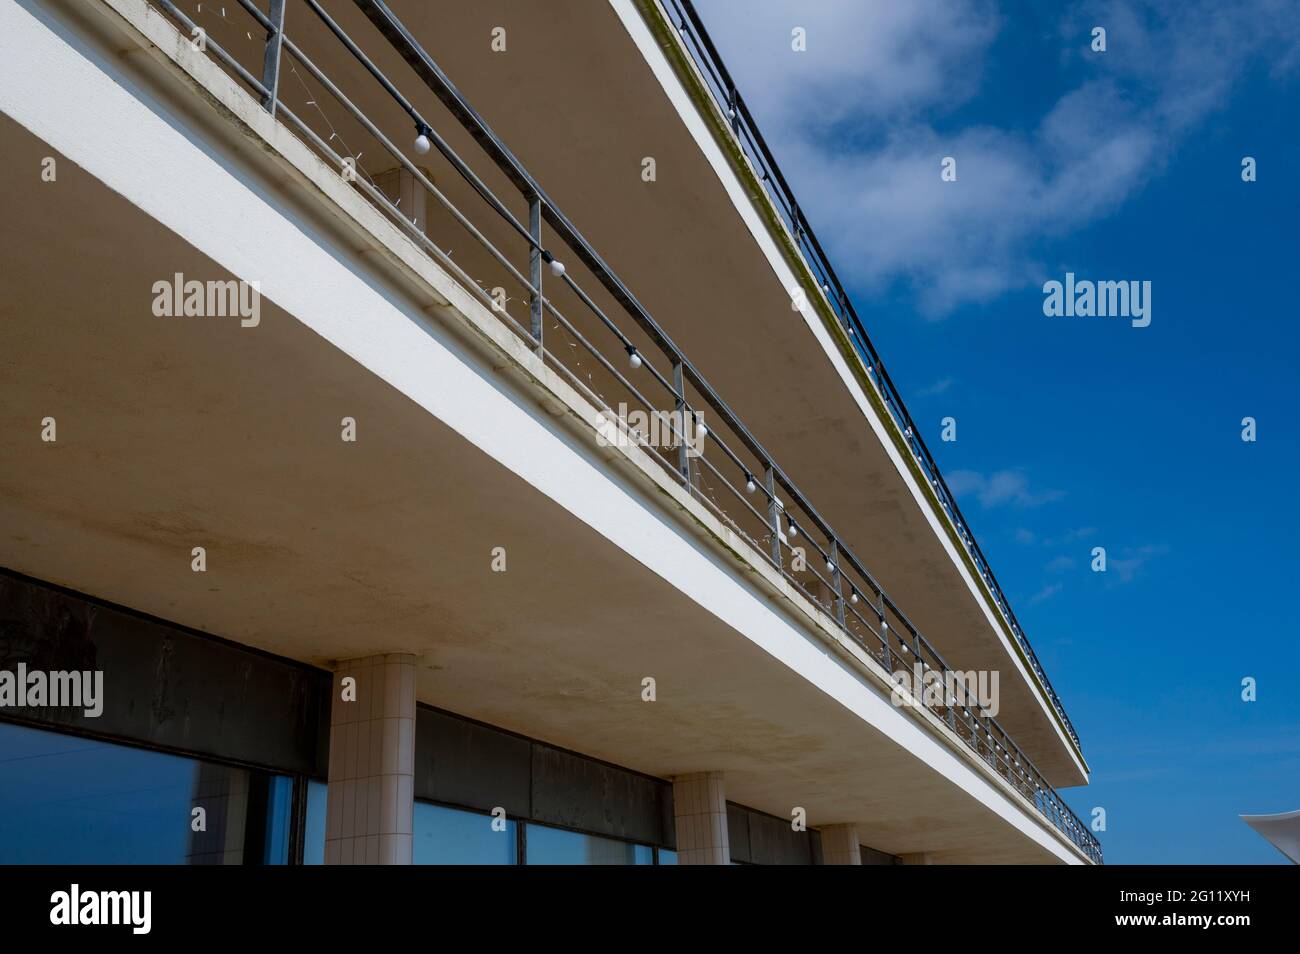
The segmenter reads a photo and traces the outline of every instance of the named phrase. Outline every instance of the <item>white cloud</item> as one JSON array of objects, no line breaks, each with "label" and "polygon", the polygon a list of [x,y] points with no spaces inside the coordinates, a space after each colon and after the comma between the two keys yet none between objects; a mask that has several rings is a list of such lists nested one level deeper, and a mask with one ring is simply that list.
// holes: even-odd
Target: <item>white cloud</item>
[{"label": "white cloud", "polygon": [[1018,471],[1002,470],[986,475],[970,470],[956,470],[947,476],[946,481],[951,491],[958,497],[974,496],[985,509],[1008,504],[1024,509],[1037,507],[1064,497],[1064,490],[1032,491],[1024,474]]},{"label": "white cloud", "polygon": [[1060,573],[1073,569],[1076,565],[1076,560],[1066,555],[1061,555],[1054,558],[1047,563],[1046,568],[1047,572]]},{"label": "white cloud", "polygon": [[1063,589],[1063,584],[1059,583],[1053,583],[1047,585],[1037,593],[1030,597],[1027,601],[1029,605],[1036,605],[1041,603],[1054,596]]},{"label": "white cloud", "polygon": [[1112,573],[1119,583],[1128,583],[1133,581],[1153,558],[1169,553],[1169,546],[1161,544],[1150,544],[1137,547],[1125,547],[1118,556],[1113,556],[1108,559],[1107,566],[1108,575]]},{"label": "white cloud", "polygon": [[[1058,35],[1034,39],[1060,45],[1064,67],[1083,67],[1088,77],[1062,92],[1045,113],[1019,129],[974,124],[940,133],[946,115],[978,92],[985,63],[1004,21],[994,3],[975,0],[795,3],[699,0],[702,15],[814,225],[840,262],[852,262],[851,280],[878,291],[900,282],[911,285],[920,311],[936,318],[965,303],[991,301],[1010,289],[1040,284],[1048,269],[1041,260],[1042,244],[1110,215],[1161,170],[1167,158],[1208,115],[1226,104],[1238,76],[1259,61],[1276,77],[1289,77],[1300,63],[1300,12],[1289,0],[1242,0],[1225,9],[1214,0],[1105,0],[1063,8]],[[1094,55],[1087,49],[1088,31],[1095,22],[1108,26],[1108,52]],[[958,182],[941,182],[938,166],[945,155],[958,160]],[[807,53],[789,51],[791,27],[807,29]]]},{"label": "white cloud", "polygon": [[949,391],[955,382],[953,378],[948,377],[936,381],[930,385],[918,391],[917,396],[922,398],[942,395]]}]

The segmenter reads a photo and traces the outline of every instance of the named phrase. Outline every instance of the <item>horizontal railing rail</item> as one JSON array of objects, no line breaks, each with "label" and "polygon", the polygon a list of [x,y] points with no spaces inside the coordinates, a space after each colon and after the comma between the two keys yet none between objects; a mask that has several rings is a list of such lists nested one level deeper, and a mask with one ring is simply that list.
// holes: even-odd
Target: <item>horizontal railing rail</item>
[{"label": "horizontal railing rail", "polygon": [[695,63],[726,122],[780,214],[797,248],[853,345],[940,504],[1016,639],[1076,748],[1081,748],[1078,734],[972,532],[944,478],[875,349],[853,305],[748,108],[690,0],[661,0],[682,38],[683,46]]},{"label": "horizontal railing rail", "polygon": [[[417,156],[436,152],[528,252],[526,274],[451,199],[429,171],[415,163],[357,103],[360,91],[347,95],[285,27],[287,0],[235,0],[265,36],[252,53],[260,63],[260,77],[196,21],[202,3],[189,0],[189,13],[172,0],[148,0],[194,38],[202,34],[202,49],[259,97],[264,107],[334,168],[366,198],[500,318],[547,364],[607,415],[604,439],[633,443],[679,482],[686,492],[753,545],[759,555],[830,616],[889,675],[898,665],[940,680],[941,692],[898,692],[897,702],[924,707],[1093,861],[1102,862],[1100,845],[995,719],[982,712],[979,698],[922,635],[756,438],[486,123],[382,0],[353,0],[356,6],[519,194],[521,214],[517,215],[435,127],[429,119],[318,0],[297,0],[405,115],[411,126]],[[323,94],[391,159],[448,216],[437,228],[461,228],[528,300],[527,322],[515,318],[497,294],[475,279],[427,234],[434,227],[407,213],[358,162],[318,101]],[[287,101],[280,85],[285,66],[296,75],[326,128],[318,132]],[[657,441],[615,410],[603,392],[616,389],[646,412],[649,423],[667,430]],[[587,289],[555,253],[565,247],[600,287]],[[628,315],[634,328],[622,326],[595,300],[604,295]],[[560,297],[582,306],[588,327],[562,309]],[[563,294],[543,293],[546,272],[558,281]],[[236,42],[253,34],[216,23]],[[542,225],[548,226],[559,244],[546,246]],[[321,87],[312,93],[297,67]],[[603,348],[596,335],[611,339]]]}]

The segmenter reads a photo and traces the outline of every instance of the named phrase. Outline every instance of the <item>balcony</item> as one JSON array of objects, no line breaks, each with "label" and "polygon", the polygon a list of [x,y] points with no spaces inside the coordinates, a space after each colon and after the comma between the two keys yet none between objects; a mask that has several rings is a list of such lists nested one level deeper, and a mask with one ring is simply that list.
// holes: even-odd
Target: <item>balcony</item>
[{"label": "balcony", "polygon": [[[607,415],[606,441],[633,444],[733,533],[740,544],[813,603],[887,673],[915,666],[944,675],[955,672],[787,472],[570,221],[385,4],[367,0],[329,12],[315,0],[229,3],[218,22],[208,4],[201,22],[199,4],[151,0],[152,6],[251,94],[255,100],[485,306],[540,360]],[[959,691],[924,706],[954,740],[975,755],[1087,857],[1100,863],[1100,846],[1002,726]],[[914,455],[932,477],[937,496],[974,553],[979,553],[849,304],[788,191],[776,192],[787,200],[792,234],[809,255],[883,402],[907,437]],[[779,175],[733,89],[724,95],[736,110],[736,131],[759,150],[753,158],[769,183]],[[707,47],[707,38],[699,30],[692,41]]]}]

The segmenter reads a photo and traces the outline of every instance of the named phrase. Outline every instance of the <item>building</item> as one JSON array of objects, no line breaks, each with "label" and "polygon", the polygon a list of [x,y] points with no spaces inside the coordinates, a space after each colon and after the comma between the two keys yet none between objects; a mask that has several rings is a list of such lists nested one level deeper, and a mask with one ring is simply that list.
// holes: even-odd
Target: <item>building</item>
[{"label": "building", "polygon": [[405,0],[21,0],[0,7],[0,143],[10,178],[3,236],[4,462],[0,486],[0,694],[0,844],[4,862],[157,862],[1101,863],[1100,844],[1055,792],[1089,780],[1077,733],[750,115],[687,0],[442,4]]}]

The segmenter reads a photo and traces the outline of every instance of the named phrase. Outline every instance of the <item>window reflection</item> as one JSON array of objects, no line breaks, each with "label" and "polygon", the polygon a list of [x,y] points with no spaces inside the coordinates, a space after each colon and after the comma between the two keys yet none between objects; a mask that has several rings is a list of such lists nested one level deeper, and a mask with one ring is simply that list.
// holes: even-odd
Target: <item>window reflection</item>
[{"label": "window reflection", "polygon": [[328,784],[324,782],[309,780],[307,784],[306,809],[304,831],[304,850],[303,865],[323,865],[325,852]]},{"label": "window reflection", "polygon": [[526,826],[526,860],[528,865],[653,865],[653,850],[649,847],[571,831],[530,824]]},{"label": "window reflection", "polygon": [[414,833],[413,860],[415,864],[512,865],[517,863],[517,822],[507,819],[495,822],[492,816],[418,801],[414,805]]},{"label": "window reflection", "polygon": [[291,811],[290,780],[286,777],[76,737],[0,722],[0,864],[286,864]]}]

